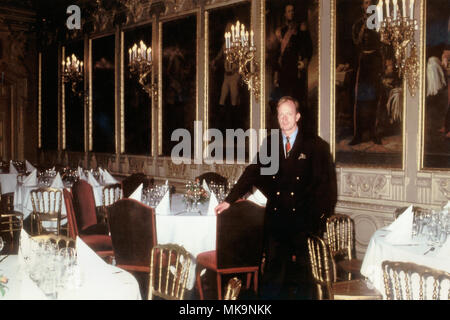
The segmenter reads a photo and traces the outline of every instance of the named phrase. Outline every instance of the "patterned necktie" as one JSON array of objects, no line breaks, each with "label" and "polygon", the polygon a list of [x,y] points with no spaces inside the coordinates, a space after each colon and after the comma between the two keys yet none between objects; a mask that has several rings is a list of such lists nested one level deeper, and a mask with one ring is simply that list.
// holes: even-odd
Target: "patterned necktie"
[{"label": "patterned necktie", "polygon": [[291,151],[291,146],[289,141],[289,137],[287,135],[286,137],[287,141],[286,144],[285,149],[286,147],[286,157],[288,157],[289,153],[290,149]]}]

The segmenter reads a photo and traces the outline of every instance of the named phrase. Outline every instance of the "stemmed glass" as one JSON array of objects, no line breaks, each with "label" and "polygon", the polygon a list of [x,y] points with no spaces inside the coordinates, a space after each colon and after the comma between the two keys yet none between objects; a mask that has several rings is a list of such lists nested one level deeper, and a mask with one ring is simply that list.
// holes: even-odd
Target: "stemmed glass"
[{"label": "stemmed glass", "polygon": [[3,249],[5,244],[3,239],[2,238],[1,236],[0,238],[0,253],[1,253]]}]

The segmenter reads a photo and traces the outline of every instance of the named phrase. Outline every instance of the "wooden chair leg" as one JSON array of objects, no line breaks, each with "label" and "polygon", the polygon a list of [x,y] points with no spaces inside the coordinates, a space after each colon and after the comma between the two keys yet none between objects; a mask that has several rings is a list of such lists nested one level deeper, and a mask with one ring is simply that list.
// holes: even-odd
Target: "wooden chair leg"
[{"label": "wooden chair leg", "polygon": [[217,280],[217,284],[218,296],[218,300],[222,300],[222,289],[221,278],[221,274],[219,273],[218,272],[216,276]]},{"label": "wooden chair leg", "polygon": [[254,291],[256,295],[258,292],[258,271],[255,271],[254,274]]},{"label": "wooden chair leg", "polygon": [[200,276],[201,270],[197,270],[196,273],[196,280],[199,293],[200,300],[204,300],[203,290],[202,289],[201,278]]},{"label": "wooden chair leg", "polygon": [[252,274],[253,273],[249,272],[247,274],[246,289],[249,289],[250,287]]}]

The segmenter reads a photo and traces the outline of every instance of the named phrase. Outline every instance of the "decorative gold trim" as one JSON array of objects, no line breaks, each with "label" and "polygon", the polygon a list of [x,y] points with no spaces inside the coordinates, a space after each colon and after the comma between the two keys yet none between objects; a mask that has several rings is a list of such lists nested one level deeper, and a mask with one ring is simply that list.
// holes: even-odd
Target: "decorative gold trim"
[{"label": "decorative gold trim", "polygon": [[124,50],[124,33],[122,30],[120,33],[120,54],[119,52],[120,60],[120,125],[120,154],[126,153],[125,152],[125,128],[124,119],[125,115],[124,106],[124,55],[125,57]]},{"label": "decorative gold trim", "polygon": [[[65,85],[63,77],[62,76],[60,80],[61,82],[61,123],[62,133],[61,131],[62,137],[62,150],[66,150],[66,128],[65,101]],[[60,61],[65,61],[65,46],[62,46],[61,58],[62,60]]]},{"label": "decorative gold trim", "polygon": [[[260,98],[259,102],[260,106],[260,122],[259,129],[263,129],[266,128],[266,85],[265,81],[266,59],[266,37],[265,14],[265,0],[261,0],[260,3],[259,17],[260,27],[260,37],[261,41],[260,50],[260,68],[259,72],[260,82],[261,87],[260,90]],[[259,142],[262,143],[262,140]]]},{"label": "decorative gold trim", "polygon": [[88,53],[89,57],[89,87],[88,108],[88,152],[92,151],[93,145],[93,132],[92,113],[93,109],[92,102],[92,39],[89,39]]},{"label": "decorative gold trim", "polygon": [[336,150],[335,133],[336,129],[335,112],[335,68],[336,70],[335,62],[336,48],[335,44],[336,30],[336,0],[331,0],[330,5],[331,28],[330,37],[330,51],[331,55],[330,60],[330,102],[329,100],[330,110],[330,139],[329,143],[330,145],[330,149],[333,155],[333,159],[336,163]]},{"label": "decorative gold trim", "polygon": [[[317,17],[318,17],[317,25],[318,41],[317,45],[318,51],[318,67],[317,72],[318,72],[317,95],[317,135],[320,135],[320,130],[321,112],[322,108],[321,107],[321,91],[322,93],[321,86],[321,56],[322,58],[321,41],[322,36],[321,33],[321,21],[322,1],[318,1],[318,13]],[[330,152],[332,152],[332,149],[330,144]],[[330,108],[333,106],[327,106]],[[332,128],[331,125],[330,128]]]},{"label": "decorative gold trim", "polygon": [[425,168],[424,160],[425,154],[425,118],[426,96],[425,92],[426,88],[425,76],[426,76],[425,70],[426,66],[426,38],[427,16],[426,12],[427,8],[427,4],[426,1],[421,1],[420,14],[420,23],[419,21],[420,35],[419,44],[421,47],[419,60],[422,62],[422,66],[420,69],[419,94],[419,100],[421,104],[419,115],[419,130],[420,134],[419,141],[419,147],[420,149],[418,153],[419,155],[417,163],[418,168],[416,169],[419,171],[424,170],[428,170],[431,168]]},{"label": "decorative gold trim", "polygon": [[40,51],[38,54],[38,149],[42,148],[42,54]]},{"label": "decorative gold trim", "polygon": [[[162,43],[163,40],[162,27],[163,22],[160,21],[159,24],[158,36],[159,40],[158,55],[158,97],[162,97],[163,97],[162,86],[162,52],[163,48]],[[162,99],[160,98],[158,100],[158,155],[162,155]]]},{"label": "decorative gold trim", "polygon": [[[209,11],[205,11],[205,17],[204,19],[205,23],[204,27],[205,31],[204,32],[204,97],[203,101],[204,105],[204,113],[203,122],[205,133],[208,129],[210,124],[209,123]],[[209,144],[204,140],[204,155],[209,155]]]}]

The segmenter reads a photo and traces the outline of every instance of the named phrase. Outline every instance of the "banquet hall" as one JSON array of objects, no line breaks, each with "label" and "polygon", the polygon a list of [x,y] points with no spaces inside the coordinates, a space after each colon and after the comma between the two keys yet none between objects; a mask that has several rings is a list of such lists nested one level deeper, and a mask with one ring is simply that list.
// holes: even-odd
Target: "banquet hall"
[{"label": "banquet hall", "polygon": [[[0,0],[0,299],[13,300],[159,300],[385,300],[450,299],[450,179],[450,14],[447,0],[19,0]],[[317,231],[301,225],[301,246],[292,240],[280,241],[279,253],[268,234],[276,214],[286,221],[309,221],[307,209],[320,215]],[[287,96],[297,116],[295,141],[314,141],[313,147],[296,152],[300,143],[287,143],[280,111]],[[279,137],[282,159],[266,146],[271,137]],[[251,168],[276,167],[275,174],[254,173]],[[328,187],[311,191],[319,180]],[[323,148],[326,166],[318,155]],[[277,204],[280,197],[291,204]],[[288,161],[291,149],[295,159]]]}]

